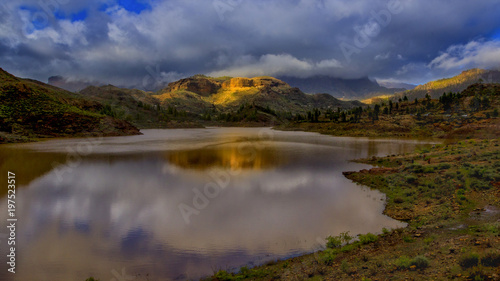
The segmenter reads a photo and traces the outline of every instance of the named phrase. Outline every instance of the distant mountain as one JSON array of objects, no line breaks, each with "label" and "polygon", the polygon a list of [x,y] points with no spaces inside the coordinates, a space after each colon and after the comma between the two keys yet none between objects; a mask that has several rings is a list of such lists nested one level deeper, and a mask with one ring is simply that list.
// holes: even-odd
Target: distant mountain
[{"label": "distant mountain", "polygon": [[403,89],[410,90],[414,89],[417,85],[405,83],[397,82],[387,82],[377,81],[377,83],[381,86],[391,89],[395,88],[398,89]]},{"label": "distant mountain", "polygon": [[462,72],[462,73],[454,77],[437,80],[418,86],[412,90],[401,92],[396,95],[396,97],[401,97],[406,95],[410,100],[417,98],[423,98],[428,94],[433,98],[437,98],[444,94],[442,93],[455,92],[460,92],[464,90],[469,86],[481,81],[485,83],[500,83],[500,71],[494,70],[475,69],[471,69]]},{"label": "distant mountain", "polygon": [[404,88],[390,89],[380,86],[377,82],[373,81],[366,77],[357,79],[349,79],[335,78],[327,76],[315,76],[307,78],[285,77],[287,76],[279,78],[293,87],[297,87],[307,93],[326,93],[338,98],[341,98],[353,100],[355,99],[360,100],[382,95],[391,95],[397,92],[404,91]]},{"label": "distant mountain", "polygon": [[216,110],[224,112],[231,110],[236,110],[243,105],[248,104],[277,111],[296,113],[302,113],[315,108],[342,108],[346,109],[364,105],[360,102],[345,102],[326,94],[321,94],[311,95],[303,93],[300,89],[292,87],[286,83],[278,79],[270,77],[240,78],[222,77],[224,78],[213,78],[201,75],[195,76],[170,83],[167,88],[162,90],[157,97],[161,102],[163,106],[173,106],[184,110],[196,112],[202,112],[208,110]]},{"label": "distant mountain", "polygon": [[60,76],[52,76],[48,78],[48,84],[60,88],[73,92],[77,92],[91,85],[94,85],[99,83],[93,83],[76,80],[70,80],[67,78]]},{"label": "distant mountain", "polygon": [[17,78],[0,68],[0,133],[0,142],[5,142],[5,134],[28,137],[47,137],[76,136],[89,134],[105,136],[139,134],[139,130],[127,122],[102,114],[104,107],[101,103],[50,85],[34,80]]}]

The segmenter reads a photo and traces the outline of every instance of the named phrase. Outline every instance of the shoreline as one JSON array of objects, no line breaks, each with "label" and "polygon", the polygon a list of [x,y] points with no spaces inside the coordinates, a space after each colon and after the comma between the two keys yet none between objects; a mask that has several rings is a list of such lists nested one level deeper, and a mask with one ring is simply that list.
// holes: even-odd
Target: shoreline
[{"label": "shoreline", "polygon": [[[347,171],[343,172],[344,176],[356,183],[384,193],[387,197],[383,213],[390,217],[407,223],[407,227],[389,231],[385,230],[367,243],[349,241],[343,246],[335,247],[282,260],[274,261],[252,268],[242,267],[238,273],[232,273],[222,270],[200,280],[266,280],[275,279],[298,280],[378,280],[414,278],[418,279],[500,280],[500,215],[500,178],[494,178],[490,185],[489,178],[483,179],[474,176],[477,170],[466,160],[478,160],[486,168],[491,166],[498,167],[500,158],[498,148],[500,141],[495,139],[472,140],[445,142],[425,151],[408,154],[351,160],[357,162],[373,165],[371,169],[351,172]],[[431,192],[422,190],[421,186],[431,184],[435,181],[448,180],[452,173],[459,174],[468,168],[464,184],[454,183],[453,187],[443,181],[441,185],[434,183]],[[477,159],[467,157],[471,149]],[[471,177],[474,182],[472,187],[470,182]],[[485,159],[489,154],[491,159]],[[468,264],[472,259],[472,265]]]}]

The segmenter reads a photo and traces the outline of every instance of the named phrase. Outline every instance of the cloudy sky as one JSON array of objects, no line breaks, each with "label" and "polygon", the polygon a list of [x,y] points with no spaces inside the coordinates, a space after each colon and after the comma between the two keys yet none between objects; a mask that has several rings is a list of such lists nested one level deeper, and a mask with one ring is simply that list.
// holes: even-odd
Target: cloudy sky
[{"label": "cloudy sky", "polygon": [[304,0],[197,0],[93,0],[85,1],[63,0],[20,0],[0,2],[0,67],[18,76],[36,79],[46,82],[49,76],[60,75],[73,79],[144,88],[200,73],[210,75],[253,76],[264,75],[305,77],[318,74],[346,78],[368,77],[383,80],[420,83],[457,74],[463,70],[475,67],[500,69],[500,5],[497,0]]}]

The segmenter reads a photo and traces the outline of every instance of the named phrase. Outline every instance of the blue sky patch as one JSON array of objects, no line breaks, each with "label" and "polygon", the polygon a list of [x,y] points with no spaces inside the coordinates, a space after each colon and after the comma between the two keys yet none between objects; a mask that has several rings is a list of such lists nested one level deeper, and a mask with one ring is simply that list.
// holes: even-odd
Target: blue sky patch
[{"label": "blue sky patch", "polygon": [[87,15],[87,10],[82,10],[81,12],[75,13],[71,15],[71,22],[82,21],[83,21],[87,18],[88,14]]},{"label": "blue sky patch", "polygon": [[65,13],[59,10],[58,10],[54,13],[54,17],[59,20],[63,20],[67,18],[66,17]]},{"label": "blue sky patch", "polygon": [[118,4],[126,10],[133,13],[140,14],[142,11],[151,9],[150,5],[144,1],[138,0],[118,0]]},{"label": "blue sky patch", "polygon": [[492,34],[491,38],[496,40],[500,41],[500,28],[499,28]]}]

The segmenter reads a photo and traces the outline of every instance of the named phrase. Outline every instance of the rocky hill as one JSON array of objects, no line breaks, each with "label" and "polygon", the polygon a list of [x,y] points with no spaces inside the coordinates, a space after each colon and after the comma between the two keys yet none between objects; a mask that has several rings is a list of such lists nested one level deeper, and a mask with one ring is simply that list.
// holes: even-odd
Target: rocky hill
[{"label": "rocky hill", "polygon": [[313,108],[341,108],[346,109],[361,106],[361,102],[347,102],[339,100],[329,95],[322,94],[318,95],[311,95],[303,93],[300,89],[292,87],[286,83],[278,79],[271,77],[239,78],[234,78],[226,77],[222,79],[218,78],[213,78],[201,75],[197,75],[192,77],[184,79],[171,83],[156,96],[164,107],[171,106],[180,109],[199,113],[209,110],[216,110],[224,112],[237,109],[243,105],[248,104],[270,109],[274,111],[279,111],[295,113],[304,112]]},{"label": "rocky hill", "polygon": [[52,137],[73,136],[94,135],[111,136],[140,134],[139,130],[128,122],[103,114],[104,106],[97,101],[33,80],[17,78],[0,68],[0,143],[13,139],[17,140],[25,138],[30,139],[42,137]]},{"label": "rocky hill", "polygon": [[484,83],[500,83],[500,71],[494,70],[475,69],[471,69],[462,72],[462,73],[454,77],[437,80],[418,86],[412,90],[401,92],[395,95],[395,99],[406,95],[410,100],[414,100],[416,98],[423,98],[428,94],[433,98],[438,98],[444,93],[455,92],[461,92],[471,85],[481,81]]},{"label": "rocky hill", "polygon": [[309,78],[279,77],[284,81],[294,87],[298,87],[303,91],[307,93],[326,93],[338,98],[353,100],[361,100],[383,95],[391,95],[397,92],[407,90],[403,88],[388,88],[380,86],[378,83],[367,78],[351,79],[345,79],[326,76],[314,76]]}]

